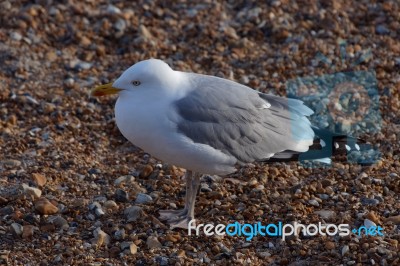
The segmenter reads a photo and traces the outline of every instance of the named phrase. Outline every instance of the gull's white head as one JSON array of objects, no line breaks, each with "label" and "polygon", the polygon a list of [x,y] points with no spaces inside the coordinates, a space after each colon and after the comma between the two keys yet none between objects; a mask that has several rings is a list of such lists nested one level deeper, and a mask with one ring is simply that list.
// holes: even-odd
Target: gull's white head
[{"label": "gull's white head", "polygon": [[127,69],[115,82],[106,84],[99,86],[92,90],[91,95],[94,96],[100,96],[119,93],[120,92],[128,93],[140,90],[173,90],[178,81],[179,72],[174,71],[166,63],[161,60],[155,59],[150,59],[148,60],[140,61]]}]

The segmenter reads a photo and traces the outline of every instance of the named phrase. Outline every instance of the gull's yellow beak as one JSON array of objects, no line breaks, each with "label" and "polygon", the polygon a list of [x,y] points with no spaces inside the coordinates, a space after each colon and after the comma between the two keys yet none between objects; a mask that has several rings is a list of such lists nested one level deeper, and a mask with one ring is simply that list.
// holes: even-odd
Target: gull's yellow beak
[{"label": "gull's yellow beak", "polygon": [[107,95],[117,94],[117,93],[122,90],[117,88],[112,87],[112,84],[114,83],[108,83],[95,87],[91,92],[91,96],[95,96],[95,97]]}]

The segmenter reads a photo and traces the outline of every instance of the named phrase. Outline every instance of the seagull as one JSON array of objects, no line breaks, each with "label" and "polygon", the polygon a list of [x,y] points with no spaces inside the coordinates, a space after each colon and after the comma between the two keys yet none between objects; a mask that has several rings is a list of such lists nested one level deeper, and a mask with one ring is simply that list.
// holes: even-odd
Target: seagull
[{"label": "seagull", "polygon": [[307,117],[313,114],[312,110],[299,100],[262,93],[251,88],[233,81],[213,76],[177,71],[161,60],[149,59],[137,63],[130,67],[114,82],[98,86],[92,90],[91,96],[100,96],[118,94],[115,109],[116,124],[124,137],[136,146],[160,160],[185,169],[186,191],[184,208],[180,210],[160,210],[160,218],[170,224],[171,228],[187,228],[190,221],[194,220],[195,200],[199,189],[201,176],[205,174],[224,176],[233,173],[242,165],[259,161],[288,161],[304,159],[320,161],[330,163],[330,157],[339,151],[359,150],[358,140],[351,139],[313,127]]}]

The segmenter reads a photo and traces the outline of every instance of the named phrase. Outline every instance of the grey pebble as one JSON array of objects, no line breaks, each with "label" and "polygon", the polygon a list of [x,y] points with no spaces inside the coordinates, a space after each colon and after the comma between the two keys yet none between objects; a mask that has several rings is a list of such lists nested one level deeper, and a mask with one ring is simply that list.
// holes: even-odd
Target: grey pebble
[{"label": "grey pebble", "polygon": [[375,199],[366,198],[362,198],[361,200],[361,204],[364,205],[371,205],[373,206],[379,204],[379,200]]},{"label": "grey pebble", "polygon": [[119,202],[128,202],[129,200],[129,196],[127,192],[121,189],[117,189],[115,192],[114,196],[116,201]]},{"label": "grey pebble", "polygon": [[156,256],[155,259],[156,263],[158,263],[158,264],[163,266],[168,265],[169,265],[169,261],[167,257],[160,256]]},{"label": "grey pebble", "polygon": [[377,34],[384,35],[389,34],[390,32],[390,31],[385,25],[381,24],[382,25],[377,25],[375,30]]},{"label": "grey pebble", "polygon": [[143,193],[138,193],[135,202],[137,204],[145,204],[149,203],[153,201],[152,197],[148,195]]},{"label": "grey pebble", "polygon": [[10,230],[13,235],[17,237],[22,235],[23,230],[23,226],[17,223],[12,223],[10,226]]},{"label": "grey pebble", "polygon": [[319,205],[318,201],[314,199],[309,200],[308,202],[310,205],[318,207]]},{"label": "grey pebble", "polygon": [[114,238],[117,240],[121,240],[125,239],[126,236],[125,229],[119,229],[121,230],[117,230],[114,234]]},{"label": "grey pebble", "polygon": [[124,210],[124,214],[126,217],[128,222],[136,221],[137,220],[142,216],[143,212],[142,208],[138,206],[131,206]]}]

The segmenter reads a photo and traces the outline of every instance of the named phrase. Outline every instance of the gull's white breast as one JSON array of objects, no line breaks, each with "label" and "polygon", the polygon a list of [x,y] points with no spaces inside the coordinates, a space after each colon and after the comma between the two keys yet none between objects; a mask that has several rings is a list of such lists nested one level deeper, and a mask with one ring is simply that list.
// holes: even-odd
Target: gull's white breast
[{"label": "gull's white breast", "polygon": [[150,89],[141,93],[135,93],[123,92],[118,99],[115,108],[115,113],[117,125],[122,134],[131,142],[153,156],[168,163],[190,170],[205,174],[228,174],[235,171],[234,165],[237,159],[207,145],[195,143],[177,130],[177,123],[182,119],[177,113],[174,107],[173,102],[178,94],[162,95],[163,92],[156,93]]}]

